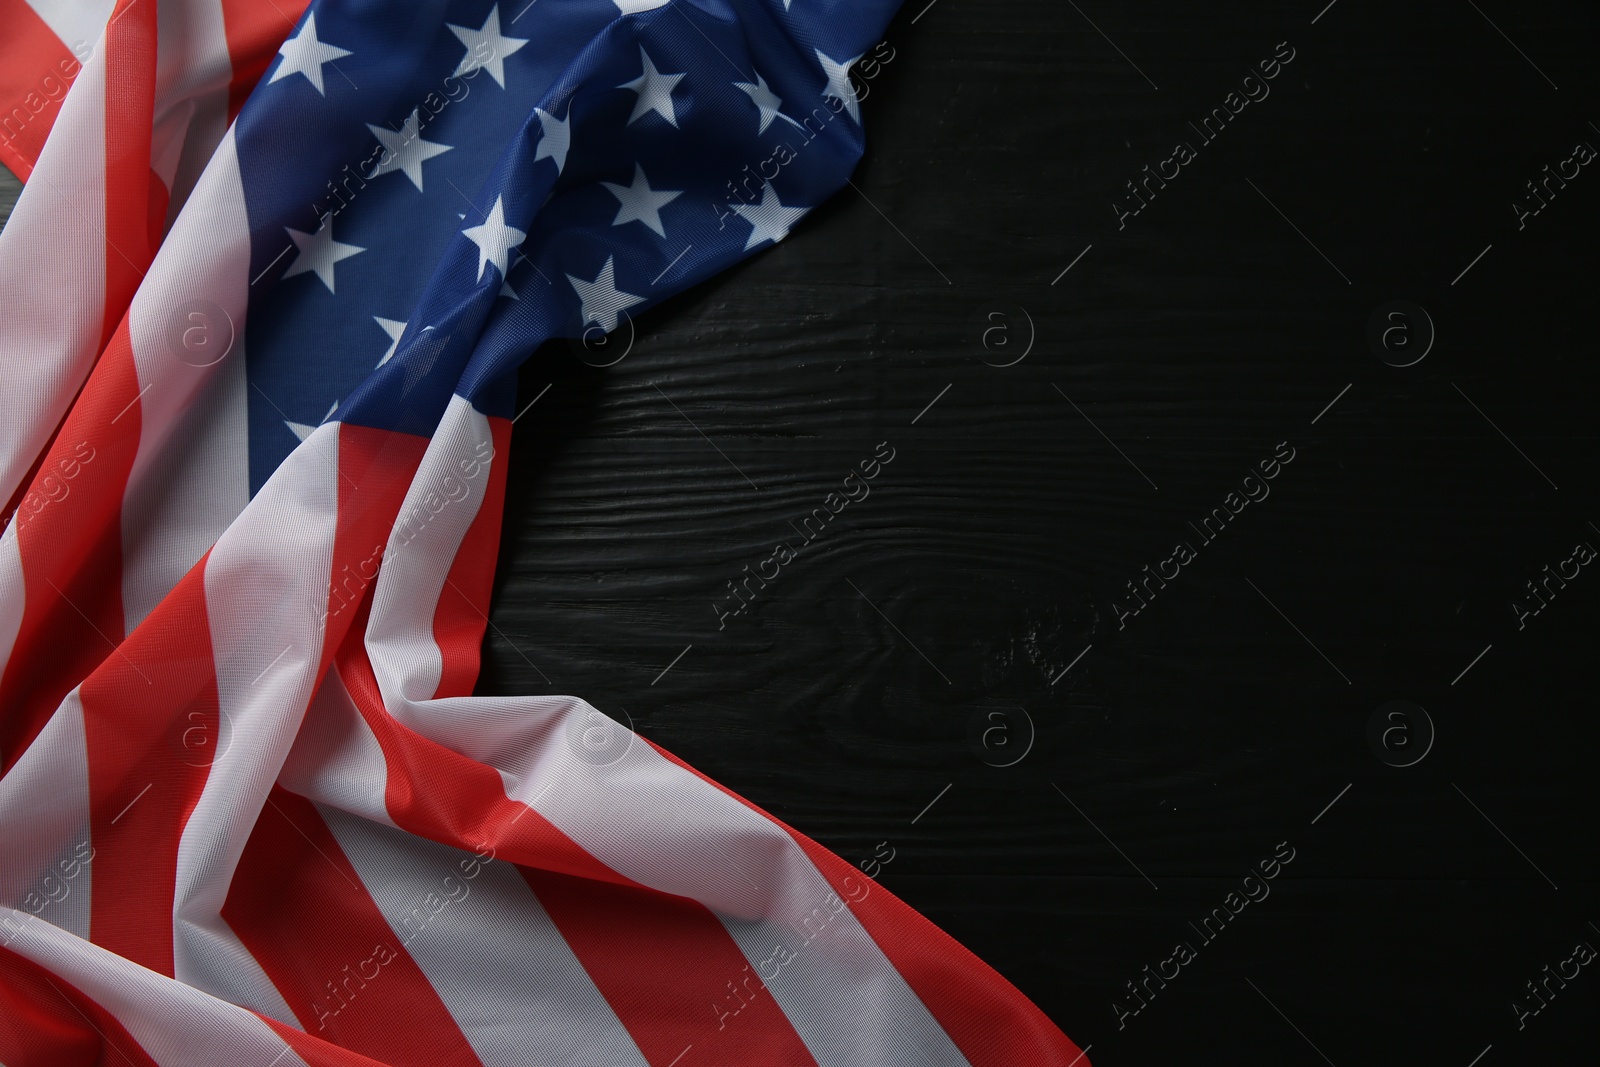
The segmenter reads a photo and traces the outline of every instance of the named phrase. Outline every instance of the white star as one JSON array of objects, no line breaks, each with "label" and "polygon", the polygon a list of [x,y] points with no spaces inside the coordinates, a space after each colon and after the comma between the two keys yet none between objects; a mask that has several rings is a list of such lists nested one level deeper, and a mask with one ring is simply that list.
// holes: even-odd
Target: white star
[{"label": "white star", "polygon": [[324,215],[318,230],[309,234],[286,227],[287,232],[298,249],[298,254],[284,274],[284,279],[303,273],[315,273],[327,287],[330,293],[335,292],[335,264],[366,250],[361,247],[336,241],[333,237],[332,216]]},{"label": "white star", "polygon": [[641,167],[636,163],[635,175],[631,187],[609,182],[601,183],[619,199],[620,205],[613,224],[619,226],[632,221],[640,221],[664,239],[665,235],[660,216],[660,209],[682,195],[682,191],[652,190]]},{"label": "white star", "polygon": [[504,60],[527,44],[529,40],[504,37],[501,30],[497,3],[491,10],[482,27],[476,30],[451,24],[446,24],[467,50],[454,73],[457,77],[486,68],[500,87],[505,88]]},{"label": "white star", "polygon": [[537,148],[534,162],[547,158],[553,159],[558,169],[558,174],[563,170],[571,139],[571,112],[569,107],[567,120],[558,120],[551,114],[535,107],[535,111],[541,124],[541,138]]},{"label": "white star", "polygon": [[390,172],[403,172],[413,183],[419,191],[423,191],[423,162],[450,150],[452,146],[427,141],[421,138],[419,130],[419,109],[414,109],[399,133],[381,126],[369,124],[368,128],[384,147],[384,153],[368,178],[374,178]]},{"label": "white star", "polygon": [[[302,443],[316,430],[317,426],[295,422],[285,419],[285,424]],[[337,407],[337,400],[331,406],[321,422],[325,423]]]},{"label": "white star", "polygon": [[664,6],[671,0],[614,0],[621,15],[627,15],[652,10]]},{"label": "white star", "polygon": [[506,273],[510,249],[520,244],[527,236],[525,232],[505,224],[502,199],[498,196],[484,224],[465,229],[462,234],[477,245],[479,253],[478,280],[481,280],[486,266],[491,263],[500,271],[503,280]]},{"label": "white star", "polygon": [[762,201],[756,205],[736,204],[732,207],[736,213],[754,228],[745,246],[746,252],[767,240],[777,242],[786,237],[793,225],[812,209],[808,207],[790,207],[782,205],[769,181],[763,185]]},{"label": "white star", "polygon": [[609,257],[594,281],[587,281],[570,275],[566,276],[581,301],[581,316],[584,324],[595,323],[608,333],[616,329],[620,313],[627,308],[643,302],[645,298],[617,290],[614,277],[614,257]]},{"label": "white star", "polygon": [[776,96],[766,84],[763,77],[757,71],[755,83],[734,83],[736,87],[750,96],[760,112],[758,134],[763,133],[775,118],[782,118],[797,126],[801,125],[781,112],[782,100]]},{"label": "white star", "polygon": [[685,73],[667,74],[661,73],[641,46],[640,50],[643,70],[640,77],[617,87],[629,89],[637,93],[637,100],[633,111],[627,122],[628,126],[652,111],[658,112],[670,125],[677,126],[672,93],[678,82],[685,77]]},{"label": "white star", "polygon": [[381,367],[395,354],[400,339],[408,323],[404,321],[394,320],[378,316],[373,316],[374,321],[380,326],[389,337],[391,342],[388,348],[376,366]]},{"label": "white star", "polygon": [[295,37],[284,42],[278,51],[282,58],[268,84],[298,73],[303,74],[322,96],[326,94],[322,74],[322,65],[354,53],[319,41],[317,37],[314,14],[308,16],[300,33]]},{"label": "white star", "polygon": [[841,100],[852,117],[859,125],[860,121],[859,105],[856,92],[849,78],[849,69],[863,57],[858,56],[843,62],[834,61],[819,50],[814,51],[821,64],[828,83],[822,93],[823,98],[831,97]]}]

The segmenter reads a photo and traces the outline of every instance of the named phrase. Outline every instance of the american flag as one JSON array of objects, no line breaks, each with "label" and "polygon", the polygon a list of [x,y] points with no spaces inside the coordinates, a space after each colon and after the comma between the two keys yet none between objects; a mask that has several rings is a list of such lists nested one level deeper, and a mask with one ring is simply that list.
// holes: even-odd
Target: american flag
[{"label": "american flag", "polygon": [[620,334],[640,311],[775,243],[846,180],[865,147],[851,68],[879,44],[897,0],[312,0],[119,0],[111,5],[3,0],[5,91],[43,87],[0,125],[4,161],[28,182],[0,243],[0,500],[8,500],[0,567],[0,1064],[393,1064],[1066,1066],[1088,1060],[1004,979],[857,869],[574,696],[475,697],[514,422],[541,412],[516,405],[516,370],[547,340]]}]

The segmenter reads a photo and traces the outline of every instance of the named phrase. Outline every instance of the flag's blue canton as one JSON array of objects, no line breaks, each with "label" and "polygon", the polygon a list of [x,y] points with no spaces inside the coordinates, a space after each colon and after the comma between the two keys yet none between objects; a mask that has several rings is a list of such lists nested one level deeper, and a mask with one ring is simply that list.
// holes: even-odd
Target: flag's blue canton
[{"label": "flag's blue canton", "polygon": [[517,365],[547,338],[607,329],[786,234],[802,215],[843,184],[864,146],[848,66],[877,43],[897,0],[453,0],[315,0],[239,116],[235,136],[252,236],[251,293],[246,338],[252,494],[311,429],[327,419],[428,435],[454,392],[488,414],[511,414]]}]

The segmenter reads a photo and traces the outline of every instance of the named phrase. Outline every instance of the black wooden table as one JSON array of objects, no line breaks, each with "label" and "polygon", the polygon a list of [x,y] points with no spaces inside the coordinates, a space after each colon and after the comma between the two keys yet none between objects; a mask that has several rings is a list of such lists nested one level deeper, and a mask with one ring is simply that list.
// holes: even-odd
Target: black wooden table
[{"label": "black wooden table", "polygon": [[1600,979],[1584,961],[1600,941],[1595,829],[1595,615],[1600,599],[1593,330],[1600,135],[1593,3],[1222,4],[911,0],[886,37],[894,55],[864,85],[869,152],[852,185],[772,250],[641,318],[625,358],[548,345],[526,367],[507,513],[482,693],[576,693],[871,872],[1020,986],[1100,1064],[1482,1064],[1586,1062]]},{"label": "black wooden table", "polygon": [[[550,388],[519,428],[483,692],[575,692],[852,860],[956,936],[1032,997],[1100,1063],[1458,1064],[1570,1063],[1593,1028],[1600,978],[1569,958],[1580,941],[1596,945],[1594,640],[1600,569],[1567,562],[1581,542],[1599,547],[1593,325],[1600,167],[1573,161],[1575,144],[1600,147],[1593,4],[1235,4],[912,1],[887,34],[895,55],[867,84],[868,157],[848,188],[778,247],[641,320],[628,357],[602,371],[562,346],[543,350],[523,374],[523,403]],[[799,527],[883,441],[895,456],[825,527]],[[777,544],[802,546],[774,579],[736,600],[727,583],[774,571]],[[1542,611],[1524,585],[1559,567]],[[1525,985],[1557,971],[1541,1010]]]}]

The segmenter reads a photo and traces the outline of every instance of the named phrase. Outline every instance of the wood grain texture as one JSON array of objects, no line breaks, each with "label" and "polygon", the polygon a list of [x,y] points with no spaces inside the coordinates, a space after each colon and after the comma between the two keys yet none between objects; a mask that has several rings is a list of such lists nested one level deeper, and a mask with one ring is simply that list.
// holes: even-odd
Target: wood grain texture
[{"label": "wood grain texture", "polygon": [[[1470,5],[1428,4],[1406,11],[1343,0],[1310,26],[1321,5],[1098,5],[912,3],[887,35],[896,52],[865,100],[869,155],[848,187],[778,247],[639,320],[631,354],[603,372],[550,345],[524,370],[523,403],[551,388],[519,425],[483,692],[576,692],[854,861],[896,848],[878,878],[1014,980],[1101,1063],[1411,1063],[1536,1062],[1580,1047],[1600,983],[1578,978],[1520,1031],[1511,1002],[1593,930],[1597,867],[1590,851],[1597,735],[1588,684],[1600,578],[1580,577],[1520,632],[1509,604],[1525,582],[1596,534],[1591,316],[1599,187],[1584,173],[1519,232],[1510,201],[1579,140],[1600,143],[1578,101],[1593,98],[1593,11],[1574,4],[1488,13],[1561,87],[1555,91]],[[1284,40],[1294,61],[1121,230],[1111,204]],[[1122,630],[1114,602],[1284,440],[1297,458]],[[885,439],[898,457],[725,629],[714,605]],[[1438,731],[1427,758],[1404,770],[1380,763],[1366,737],[1375,708],[1397,698],[1424,706]],[[1367,345],[1368,317],[1396,298],[1426,307],[1439,339],[1417,366],[1389,367]],[[1203,948],[1192,929],[1281,840],[1299,851],[1265,898]],[[1187,938],[1199,957],[1120,1029],[1112,1001]],[[1022,761],[974,743],[990,723],[1025,731],[1021,708],[1037,729]]]},{"label": "wood grain texture", "polygon": [[8,171],[0,168],[0,229],[4,228],[4,223],[8,220],[22,187],[22,183]]},{"label": "wood grain texture", "polygon": [[[1520,1025],[1512,1001],[1596,930],[1594,649],[1600,580],[1586,568],[1520,629],[1511,603],[1582,540],[1600,545],[1593,333],[1600,179],[1586,167],[1520,228],[1511,203],[1582,140],[1597,146],[1594,5],[1235,4],[912,1],[887,34],[896,51],[863,102],[870,150],[853,183],[778,246],[641,318],[627,358],[602,371],[567,344],[545,345],[521,375],[522,403],[550,389],[518,424],[481,693],[577,693],[853,861],[895,848],[878,879],[999,968],[1101,1063],[1473,1063],[1579,1062],[1600,986],[1586,971]],[[737,617],[718,627],[729,591],[886,440],[896,457]],[[1402,369],[1379,360],[1366,336],[1375,309],[1402,298],[1426,308],[1438,336],[1426,359]],[[1376,708],[1393,699],[1425,707],[1438,734],[1424,759],[1403,769],[1381,763],[1367,736]],[[1191,529],[1283,441],[1296,456],[1211,544]],[[1297,857],[1212,943],[1193,930],[1282,841]],[[1295,57],[1211,144],[1191,129],[1285,40]],[[1120,229],[1115,203],[1183,140],[1197,155]],[[1188,540],[1197,557],[1121,627],[1124,588]],[[1139,1012],[1125,985],[1190,941],[1197,956]]]}]

